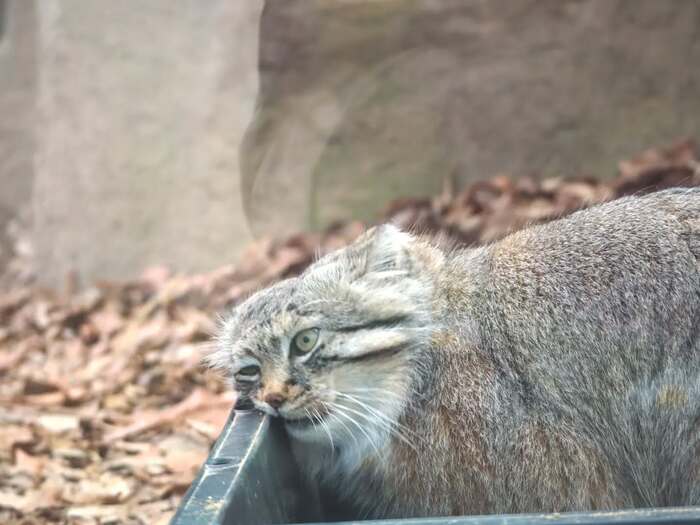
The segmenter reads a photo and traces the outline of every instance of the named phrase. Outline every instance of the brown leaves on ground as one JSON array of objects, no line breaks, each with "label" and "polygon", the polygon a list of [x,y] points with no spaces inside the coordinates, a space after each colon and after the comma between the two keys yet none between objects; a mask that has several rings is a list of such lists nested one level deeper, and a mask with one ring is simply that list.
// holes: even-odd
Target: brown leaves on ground
[{"label": "brown leaves on ground", "polygon": [[447,181],[442,194],[431,199],[405,199],[392,203],[387,210],[387,219],[401,226],[421,232],[438,233],[465,244],[475,244],[491,242],[527,225],[552,220],[588,206],[627,195],[648,193],[671,187],[700,185],[700,166],[694,144],[690,141],[683,141],[669,148],[648,150],[632,160],[620,162],[618,178],[603,180],[590,177],[537,179],[530,177],[512,178],[501,176],[469,185],[458,193]]},{"label": "brown leaves on ground", "polygon": [[[215,315],[260,288],[304,269],[315,257],[349,243],[366,228],[362,223],[338,223],[321,234],[300,234],[278,242],[263,240],[251,245],[236,267],[226,267],[201,275],[174,275],[164,268],[149,268],[141,278],[126,283],[101,283],[79,293],[60,294],[29,287],[0,293],[0,523],[47,523],[156,524],[167,523],[227,418],[234,399],[222,379],[199,364],[216,328]],[[408,199],[390,204],[385,220],[468,244],[489,242],[527,224],[549,220],[589,205],[627,194],[700,183],[700,165],[691,144],[686,142],[665,150],[650,150],[637,158],[620,164],[620,176],[607,182],[589,178],[547,179],[497,177],[472,184],[458,192],[447,183],[443,193],[431,199]]]}]

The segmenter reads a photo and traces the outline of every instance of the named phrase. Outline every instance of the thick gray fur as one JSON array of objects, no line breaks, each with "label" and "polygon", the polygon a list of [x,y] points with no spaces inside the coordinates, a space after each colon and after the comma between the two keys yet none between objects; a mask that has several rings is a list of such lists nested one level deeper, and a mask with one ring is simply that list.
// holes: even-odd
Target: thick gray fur
[{"label": "thick gray fur", "polygon": [[[302,275],[255,294],[232,313],[222,328],[219,349],[212,361],[231,370],[235,390],[262,410],[286,419],[299,465],[306,475],[335,491],[367,518],[580,510],[700,504],[700,189],[674,189],[640,197],[629,197],[581,211],[554,222],[526,229],[488,246],[447,252],[388,225],[370,231],[353,245],[322,258]],[[288,351],[295,333],[310,327],[320,328],[319,346],[308,355],[298,356]],[[261,367],[256,381],[240,381],[236,371],[252,362]],[[273,390],[287,399],[278,410],[264,402]],[[292,421],[312,417],[313,426],[298,428]]]}]

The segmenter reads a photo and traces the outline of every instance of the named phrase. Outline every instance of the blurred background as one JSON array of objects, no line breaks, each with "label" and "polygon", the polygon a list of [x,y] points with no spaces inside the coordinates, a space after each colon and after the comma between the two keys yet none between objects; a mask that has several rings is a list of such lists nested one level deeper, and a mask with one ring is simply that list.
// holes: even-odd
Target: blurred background
[{"label": "blurred background", "polygon": [[339,219],[375,220],[389,199],[437,193],[448,176],[460,184],[501,174],[613,176],[617,162],[651,146],[699,135],[700,117],[700,5],[697,1],[617,0],[312,0],[180,1],[0,0],[0,266],[6,266],[16,251],[31,257],[39,283],[60,287],[71,272],[85,284],[101,278],[126,278],[153,264],[166,264],[181,271],[200,271],[235,261],[252,238],[322,228]]},{"label": "blurred background", "polygon": [[304,270],[318,249],[321,254],[347,244],[371,223],[387,220],[470,244],[489,242],[529,223],[545,221],[599,201],[670,186],[700,184],[700,164],[694,141],[700,133],[700,2],[691,0],[207,0],[0,0],[0,523],[167,524],[225,422],[234,400],[221,374],[200,366],[216,328],[214,318],[257,289]]}]

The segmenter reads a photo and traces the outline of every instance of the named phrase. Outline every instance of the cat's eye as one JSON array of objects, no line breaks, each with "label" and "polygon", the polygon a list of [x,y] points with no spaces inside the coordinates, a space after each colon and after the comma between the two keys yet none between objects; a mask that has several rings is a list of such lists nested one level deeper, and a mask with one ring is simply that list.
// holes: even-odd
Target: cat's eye
[{"label": "cat's eye", "polygon": [[250,380],[257,376],[260,372],[260,369],[258,365],[248,365],[238,370],[235,375],[237,378],[245,380]]},{"label": "cat's eye", "polygon": [[292,350],[298,354],[304,354],[308,353],[314,349],[319,339],[319,328],[310,328],[302,331],[296,334],[292,342]]}]

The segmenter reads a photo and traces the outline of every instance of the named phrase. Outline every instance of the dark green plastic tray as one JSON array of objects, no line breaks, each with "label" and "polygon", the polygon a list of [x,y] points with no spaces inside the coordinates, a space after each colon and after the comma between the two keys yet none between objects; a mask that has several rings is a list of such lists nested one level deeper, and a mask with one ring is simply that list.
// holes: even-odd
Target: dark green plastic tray
[{"label": "dark green plastic tray", "polygon": [[284,430],[277,421],[254,411],[232,411],[228,421],[205,463],[185,496],[170,525],[254,525],[337,522],[344,518],[346,523],[385,525],[476,525],[589,524],[593,525],[614,524],[700,524],[700,507],[626,510],[610,512],[476,516],[464,517],[375,521],[355,521],[333,502],[332,495],[325,494],[320,498],[318,488],[305,485],[297,473]]}]

